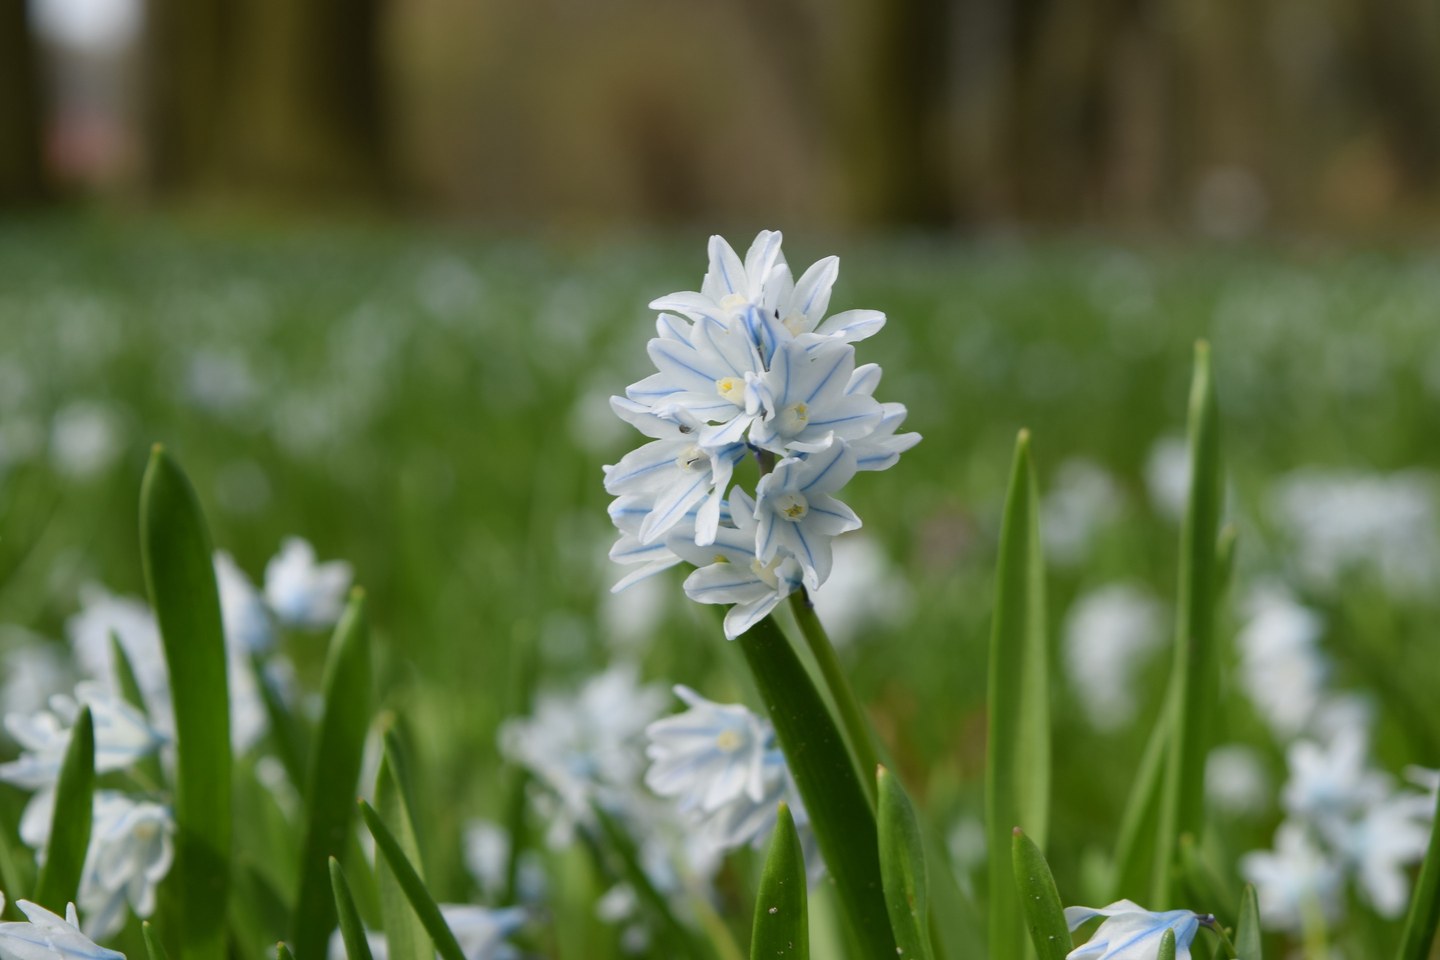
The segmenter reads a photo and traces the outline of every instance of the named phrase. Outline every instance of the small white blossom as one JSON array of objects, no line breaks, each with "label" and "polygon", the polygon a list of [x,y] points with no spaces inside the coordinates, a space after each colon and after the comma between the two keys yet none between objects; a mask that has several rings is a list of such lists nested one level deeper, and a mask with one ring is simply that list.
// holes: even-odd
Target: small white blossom
[{"label": "small white blossom", "polygon": [[1331,824],[1354,818],[1370,806],[1385,799],[1391,793],[1391,781],[1386,775],[1368,766],[1368,736],[1364,730],[1351,728],[1340,732],[1327,747],[1304,739],[1292,744],[1286,753],[1290,776],[1282,791],[1282,802],[1289,815],[1319,824],[1324,829]]},{"label": "small white blossom", "polygon": [[681,811],[696,809],[710,813],[744,795],[757,804],[764,797],[763,766],[773,736],[769,724],[743,706],[715,704],[684,685],[676,685],[673,692],[690,707],[685,712],[660,719],[645,727],[649,743],[646,752],[651,761],[644,783],[661,796],[678,797]]},{"label": "small white blossom", "polygon": [[852,443],[873,433],[885,415],[880,404],[866,392],[846,392],[855,371],[854,348],[838,340],[792,340],[779,344],[768,370],[759,377],[757,386],[765,414],[753,423],[749,442],[780,456],[808,445],[824,444],[831,435]]},{"label": "small white blossom", "polygon": [[1065,660],[1073,687],[1091,723],[1099,730],[1113,731],[1132,720],[1139,705],[1133,686],[1134,676],[1146,659],[1164,644],[1163,605],[1139,585],[1117,582],[1080,596],[1067,614],[1063,632]]},{"label": "small white blossom", "polygon": [[147,918],[154,912],[157,886],[167,875],[173,862],[175,825],[168,808],[152,802],[133,800],[118,792],[105,790],[95,794],[92,834],[77,899],[85,911],[84,931],[90,936],[103,939],[117,933],[124,923],[127,904],[137,917]]},{"label": "small white blossom", "polygon": [[57,780],[82,705],[90,707],[94,737],[94,766],[98,773],[124,769],[142,757],[154,753],[165,741],[165,737],[153,728],[139,711],[95,682],[84,682],[76,686],[74,697],[60,693],[50,698],[50,708],[30,715],[7,714],[4,723],[11,737],[22,747],[23,753],[17,760],[0,765],[0,780],[28,789],[53,786]]},{"label": "small white blossom", "polygon": [[1321,705],[1329,666],[1318,646],[1325,624],[1316,613],[1300,604],[1282,587],[1268,585],[1255,589],[1246,605],[1247,621],[1237,636],[1236,645],[1240,655],[1240,680],[1250,699],[1277,737],[1288,741],[1308,727]]},{"label": "small white blossom", "polygon": [[217,551],[214,558],[215,571],[224,631],[228,647],[240,651],[262,653],[269,651],[274,646],[275,634],[274,626],[263,597],[227,552]]},{"label": "small white blossom", "polygon": [[508,759],[527,768],[544,788],[545,801],[553,805],[548,841],[557,848],[569,843],[577,826],[592,822],[592,802],[611,808],[623,807],[636,790],[643,767],[643,730],[662,711],[666,697],[662,688],[640,684],[634,664],[620,663],[592,678],[575,694],[542,693],[531,717],[509,719],[502,725],[499,736],[501,750]]},{"label": "small white blossom", "polygon": [[[64,919],[37,904],[22,899],[16,903],[28,920],[23,922],[0,922],[0,956],[8,960],[126,960],[123,954],[97,945],[80,930],[74,904],[69,904]],[[0,893],[0,910],[5,905],[4,895]]]},{"label": "small white blossom", "polygon": [[757,532],[756,553],[761,564],[771,564],[782,549],[799,563],[807,586],[816,590],[828,578],[832,563],[831,538],[861,526],[861,521],[848,506],[831,496],[853,477],[856,469],[854,453],[842,442],[835,441],[803,458],[786,458],[758,482],[756,504]]},{"label": "small white blossom", "polygon": [[1326,856],[1309,835],[1303,824],[1287,821],[1276,830],[1273,850],[1251,851],[1239,859],[1239,874],[1256,887],[1261,921],[1267,929],[1300,932],[1307,926],[1310,917],[1333,923],[1342,915],[1343,875],[1339,863]]},{"label": "small white blossom", "polygon": [[1153,960],[1157,956],[1161,940],[1166,930],[1174,931],[1177,960],[1189,960],[1191,945],[1202,922],[1209,923],[1214,920],[1186,910],[1151,912],[1128,900],[1120,900],[1103,908],[1067,907],[1064,911],[1067,923],[1072,932],[1091,919],[1102,917],[1106,918],[1085,944],[1072,950],[1066,960]]},{"label": "small white blossom", "polygon": [[733,604],[723,620],[727,639],[736,638],[770,613],[779,602],[802,586],[803,576],[799,561],[791,556],[777,556],[765,564],[755,554],[758,524],[755,518],[756,504],[738,487],[732,493],[731,501],[733,526],[720,527],[712,544],[701,547],[680,537],[672,537],[668,545],[670,552],[695,564],[696,568],[684,582],[684,590],[691,599],[701,603]]},{"label": "small white blossom", "polygon": [[340,618],[352,577],[351,565],[343,561],[332,561],[317,565],[314,548],[302,538],[292,537],[284,541],[281,551],[266,566],[264,592],[266,601],[283,624],[307,630],[325,629],[334,625]]}]

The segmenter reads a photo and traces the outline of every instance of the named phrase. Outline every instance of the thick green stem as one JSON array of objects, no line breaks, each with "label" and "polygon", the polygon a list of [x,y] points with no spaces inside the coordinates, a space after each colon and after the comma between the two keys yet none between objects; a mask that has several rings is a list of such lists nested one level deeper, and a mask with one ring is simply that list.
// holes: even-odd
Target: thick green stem
[{"label": "thick green stem", "polygon": [[791,607],[802,634],[819,667],[829,694],[837,709],[868,800],[873,810],[876,803],[875,772],[881,761],[870,724],[841,667],[833,646],[804,589],[791,595]]}]

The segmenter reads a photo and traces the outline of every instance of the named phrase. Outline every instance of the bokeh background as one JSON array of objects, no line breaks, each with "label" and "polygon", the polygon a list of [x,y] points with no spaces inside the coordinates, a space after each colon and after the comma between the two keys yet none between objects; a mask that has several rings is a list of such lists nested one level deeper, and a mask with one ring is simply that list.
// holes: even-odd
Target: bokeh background
[{"label": "bokeh background", "polygon": [[[723,231],[742,252],[758,228],[783,228],[791,264],[842,256],[834,306],[884,309],[890,325],[859,352],[886,369],[882,399],[904,401],[925,441],[886,474],[860,476],[846,496],[867,524],[845,547],[826,617],[896,763],[971,880],[983,774],[985,657],[1000,506],[1015,430],[1033,430],[1045,503],[1057,693],[1055,866],[1064,890],[1092,892],[1162,689],[1176,564],[1185,403],[1192,341],[1213,341],[1239,564],[1225,636],[1244,637],[1278,602],[1309,613],[1289,635],[1311,698],[1354,696],[1374,725],[1377,764],[1397,778],[1406,764],[1440,765],[1437,478],[1440,467],[1440,7],[1422,0],[666,0],[312,0],[0,0],[0,623],[0,655],[42,644],[61,651],[87,583],[143,596],[134,507],[149,443],[164,440],[192,474],[220,545],[256,580],[287,534],[350,563],[373,599],[385,702],[416,724],[430,875],[442,898],[474,897],[456,837],[471,816],[504,817],[511,795],[495,731],[538,688],[564,688],[620,658],[721,701],[748,692],[737,654],[668,577],[615,598],[601,471],[638,442],[605,403],[645,371],[654,297],[699,286],[708,234]],[[1220,741],[1245,745],[1227,857],[1271,844],[1293,731],[1270,726],[1263,691],[1245,686],[1256,650],[1238,641]],[[313,682],[325,638],[295,636],[287,652]],[[1396,933],[1379,920],[1353,934],[1364,957]],[[593,958],[620,949],[594,931]]]},{"label": "bokeh background", "polygon": [[232,4],[216,0],[6,0],[0,44],[0,201],[98,197],[135,206],[184,200],[283,210],[353,207],[498,224],[616,226],[761,220],[812,225],[964,227],[1091,224],[1158,227],[1228,238],[1269,230],[1422,228],[1434,211],[1440,179],[1440,13],[1424,0],[1272,0],[1111,0],[1072,5],[1051,0],[781,0],[534,2],[438,0]]}]

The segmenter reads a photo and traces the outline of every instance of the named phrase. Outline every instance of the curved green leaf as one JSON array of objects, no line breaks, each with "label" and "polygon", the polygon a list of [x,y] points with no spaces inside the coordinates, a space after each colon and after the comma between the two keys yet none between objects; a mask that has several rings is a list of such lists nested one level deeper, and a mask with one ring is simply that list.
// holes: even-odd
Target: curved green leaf
[{"label": "curved green leaf", "polygon": [[178,904],[167,933],[185,944],[187,960],[225,960],[232,833],[231,754],[226,655],[209,535],[196,494],[180,466],[157,444],[152,453],[141,490],[141,548],[146,582],[161,634],[170,682],[175,719],[176,764],[175,777],[176,860],[168,885]]},{"label": "curved green leaf", "polygon": [[1009,845],[1013,826],[1024,823],[1038,846],[1043,847],[1049,808],[1050,746],[1044,576],[1038,519],[1038,497],[1027,431],[1022,430],[1017,439],[999,546],[995,608],[989,658],[986,799],[988,849],[998,852],[989,857],[989,948],[994,957],[1021,957],[1025,938],[1011,859],[998,853]]},{"label": "curved green leaf", "polygon": [[149,960],[168,960],[168,956],[149,921],[142,921],[142,937],[147,954]]},{"label": "curved green leaf", "polygon": [[802,849],[789,807],[782,802],[779,806],[778,820],[769,844],[757,894],[750,952],[750,960],[771,960],[778,957],[793,960],[809,960],[809,933],[807,879]]},{"label": "curved green leaf", "polygon": [[1175,934],[1173,928],[1167,928],[1162,935],[1157,960],[1175,960],[1177,947]]},{"label": "curved green leaf", "polygon": [[348,960],[373,960],[363,924],[360,918],[342,868],[337,859],[331,857],[328,861],[329,871],[337,913],[338,921]]},{"label": "curved green leaf", "polygon": [[404,853],[399,843],[370,804],[360,799],[359,804],[363,820],[375,840],[377,850],[393,872],[396,880],[433,941],[436,950],[444,960],[466,960],[459,944],[421,878]]},{"label": "curved green leaf", "polygon": [[1437,799],[1437,807],[1432,824],[1429,844],[1412,897],[1397,958],[1401,960],[1425,960],[1430,956],[1436,936],[1437,924],[1440,924],[1440,799]]},{"label": "curved green leaf", "polygon": [[295,960],[294,955],[287,944],[283,941],[276,944],[276,960]]},{"label": "curved green leaf", "polygon": [[895,946],[881,884],[876,823],[867,795],[860,783],[847,744],[813,682],[789,642],[772,617],[765,618],[736,640],[745,656],[799,791],[838,895],[848,927],[868,957],[893,956]]},{"label": "curved green leaf", "polygon": [[44,860],[36,885],[35,901],[63,916],[67,904],[75,899],[82,875],[92,830],[94,803],[94,732],[91,711],[86,705],[81,710],[74,725],[62,764],[56,789],[50,833]]},{"label": "curved green leaf", "polygon": [[1217,545],[1223,500],[1218,416],[1208,343],[1197,342],[1189,410],[1190,489],[1181,531],[1177,621],[1169,701],[1171,732],[1158,819],[1152,909],[1171,907],[1173,874],[1181,834],[1201,835],[1204,825],[1204,765],[1213,736],[1211,720],[1218,695],[1219,651],[1214,641],[1217,593],[1223,588]]},{"label": "curved green leaf", "polygon": [[1242,894],[1236,930],[1235,945],[1238,957],[1242,960],[1263,960],[1263,951],[1257,892],[1252,884],[1245,884]]},{"label": "curved green leaf", "polygon": [[904,956],[929,960],[933,957],[928,924],[929,909],[927,876],[921,832],[911,803],[897,777],[882,766],[877,769],[877,812],[880,865],[887,908],[898,951]]},{"label": "curved green leaf", "polygon": [[[435,951],[430,937],[392,870],[383,858],[375,864],[382,922],[390,960],[432,960]],[[375,787],[375,805],[378,814],[396,839],[406,857],[423,881],[423,869],[410,810],[409,796],[399,744],[392,731],[386,731],[385,748]]]},{"label": "curved green leaf", "polygon": [[1071,951],[1072,941],[1059,894],[1046,858],[1040,850],[1017,826],[1013,831],[1011,855],[1019,900],[1032,943],[1040,960],[1064,960]]},{"label": "curved green leaf", "polygon": [[307,778],[305,839],[299,869],[299,895],[291,929],[296,951],[302,956],[322,956],[335,923],[334,898],[327,863],[329,857],[343,857],[349,835],[366,734],[371,716],[371,662],[363,593],[356,588],[336,628],[329,649],[323,682],[324,708]]}]

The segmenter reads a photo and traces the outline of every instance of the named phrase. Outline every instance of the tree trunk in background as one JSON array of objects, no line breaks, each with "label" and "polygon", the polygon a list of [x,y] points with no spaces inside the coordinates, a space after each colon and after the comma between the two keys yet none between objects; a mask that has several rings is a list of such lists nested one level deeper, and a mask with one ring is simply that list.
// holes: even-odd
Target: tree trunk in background
[{"label": "tree trunk in background", "polygon": [[30,28],[26,0],[0,0],[0,208],[9,208],[37,202],[45,197],[45,180],[42,156],[42,121],[41,98],[34,38]]},{"label": "tree trunk in background", "polygon": [[955,217],[949,170],[951,159],[943,124],[949,98],[948,65],[951,30],[949,0],[889,0],[873,7],[873,55],[878,110],[874,145],[877,163],[869,194],[872,202],[871,218],[883,222],[937,226],[951,223]]},{"label": "tree trunk in background", "polygon": [[148,131],[151,180],[157,192],[172,195],[224,189],[248,200],[258,197],[282,202],[368,199],[382,189],[388,178],[379,65],[380,0],[249,0],[241,5],[218,0],[150,0],[147,12],[150,74]]},{"label": "tree trunk in background", "polygon": [[1419,7],[1405,0],[1366,0],[1356,5],[1358,56],[1361,76],[1366,83],[1375,115],[1380,123],[1405,192],[1415,196],[1430,191],[1440,182],[1440,82],[1436,74],[1434,31],[1437,25],[1432,3]]},{"label": "tree trunk in background", "polygon": [[221,133],[227,119],[224,107],[227,93],[233,8],[223,0],[148,0],[146,11],[147,108],[146,112],[147,156],[150,186],[155,193],[171,195],[188,193],[213,185],[218,178],[221,158]]},{"label": "tree trunk in background", "polygon": [[241,190],[257,190],[290,199],[350,200],[372,198],[385,189],[390,175],[384,118],[380,60],[381,0],[253,0],[241,8],[231,112],[235,119],[228,141],[235,166],[231,173]]}]

